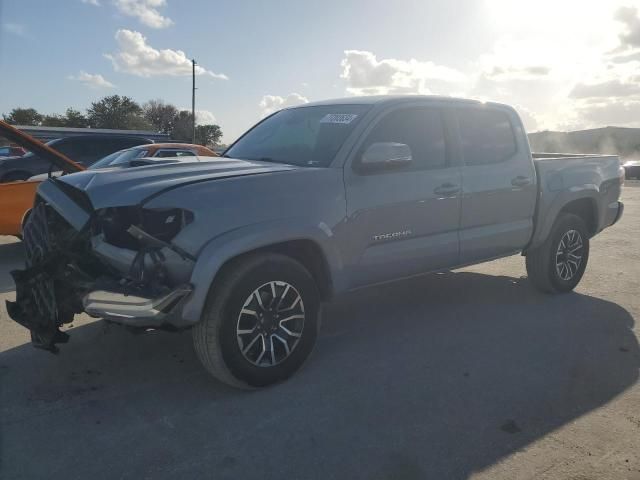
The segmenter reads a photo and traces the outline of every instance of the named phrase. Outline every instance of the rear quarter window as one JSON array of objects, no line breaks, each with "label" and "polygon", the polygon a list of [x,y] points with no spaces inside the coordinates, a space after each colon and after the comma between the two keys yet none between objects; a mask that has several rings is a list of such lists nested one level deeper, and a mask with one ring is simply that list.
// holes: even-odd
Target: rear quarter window
[{"label": "rear quarter window", "polygon": [[516,139],[509,115],[502,111],[485,108],[462,108],[457,110],[457,115],[464,159],[466,165],[470,166],[494,164],[506,161],[514,155],[517,151]]}]

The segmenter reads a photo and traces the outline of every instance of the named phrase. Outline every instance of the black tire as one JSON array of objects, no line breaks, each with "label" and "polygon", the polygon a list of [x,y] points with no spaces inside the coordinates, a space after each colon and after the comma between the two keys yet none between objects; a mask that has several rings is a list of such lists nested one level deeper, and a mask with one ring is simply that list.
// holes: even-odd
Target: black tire
[{"label": "black tire", "polygon": [[[588,262],[589,252],[589,234],[583,219],[575,214],[563,213],[556,220],[546,241],[536,249],[528,252],[526,256],[526,267],[529,278],[533,285],[539,290],[546,293],[564,293],[572,291],[578,284],[582,278]],[[576,265],[575,256],[564,262],[564,253],[558,253],[564,239],[566,245],[569,238],[578,239],[570,232],[578,232],[582,247],[573,253],[580,253],[580,261]],[[577,239],[572,248],[577,248]],[[564,263],[564,266],[557,266]]]},{"label": "black tire", "polygon": [[[320,299],[317,287],[311,275],[299,262],[280,254],[263,253],[249,255],[232,262],[221,271],[209,293],[201,321],[193,327],[193,338],[196,353],[207,371],[219,380],[236,388],[251,388],[264,387],[286,380],[301,367],[310,354],[315,344],[320,322]],[[270,337],[272,343],[266,358],[271,365],[257,365],[245,356],[254,352],[243,353],[242,342],[244,347],[254,339],[251,332],[246,344],[238,332],[241,328],[241,322],[252,321],[252,314],[248,319],[241,312],[248,310],[246,302],[255,298],[254,291],[266,285],[269,291],[273,281],[284,301],[295,303],[295,294],[300,297],[296,309],[302,308],[303,318],[294,320],[297,325],[304,325],[296,333],[298,340],[287,337],[287,352],[291,346],[290,353],[285,352],[283,342],[274,342],[272,337],[276,333],[286,336],[278,330]],[[261,303],[273,305],[274,301],[262,290],[258,290]],[[271,353],[275,349],[283,359],[273,365]],[[282,320],[270,320],[273,328],[282,328]],[[265,350],[265,343],[259,338],[256,348]],[[256,328],[265,329],[256,318]],[[285,293],[286,285],[292,287]],[[280,303],[273,308],[277,311]]]},{"label": "black tire", "polygon": [[29,179],[32,175],[27,172],[21,172],[17,171],[19,172],[10,172],[3,176],[1,181],[0,182],[1,183],[7,183],[17,181],[24,181]]}]

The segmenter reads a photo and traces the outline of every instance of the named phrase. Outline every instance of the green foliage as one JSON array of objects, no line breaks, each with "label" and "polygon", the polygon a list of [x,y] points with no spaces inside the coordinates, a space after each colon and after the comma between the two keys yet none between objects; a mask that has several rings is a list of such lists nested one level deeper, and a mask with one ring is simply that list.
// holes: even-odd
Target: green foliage
[{"label": "green foliage", "polygon": [[93,128],[120,129],[127,129],[142,130],[152,128],[143,116],[143,111],[139,104],[129,97],[116,95],[104,97],[96,102],[92,102],[91,106],[87,111],[87,117],[89,125]]},{"label": "green foliage", "polygon": [[222,131],[219,125],[196,125],[196,143],[202,145],[210,147],[217,145],[222,137]]},{"label": "green foliage", "polygon": [[[173,129],[171,133],[171,138],[177,141],[191,143],[193,139],[193,116],[189,111],[183,110],[176,115],[173,124]],[[220,126],[216,125],[196,125],[195,143],[209,147],[217,145],[222,137],[222,131]]]},{"label": "green foliage", "polygon": [[[15,108],[7,115],[2,116],[6,122],[17,125],[81,128],[99,128],[131,130],[152,130],[162,133],[169,134],[172,139],[181,142],[191,143],[193,132],[193,118],[190,111],[185,110],[179,111],[175,106],[158,99],[149,101],[142,106],[129,97],[116,95],[104,97],[92,103],[86,114],[72,108],[67,108],[64,114],[41,114],[33,108]],[[207,146],[216,146],[222,138],[222,131],[219,125],[196,125],[196,143]]]},{"label": "green foliage", "polygon": [[79,111],[68,107],[64,115],[64,126],[68,127],[77,128],[84,128],[88,127],[88,121],[86,116]]},{"label": "green foliage", "polygon": [[178,114],[178,110],[174,105],[165,103],[159,99],[157,100],[151,100],[143,105],[143,114],[146,121],[157,131],[161,133],[166,133],[170,134],[174,128],[174,123],[175,119]]},{"label": "green foliage", "polygon": [[68,108],[63,116],[55,114],[49,115],[44,115],[41,124],[43,126],[77,128],[86,128],[88,124],[87,118],[80,112],[71,108]]},{"label": "green foliage", "polygon": [[7,115],[3,115],[3,120],[8,123],[13,125],[34,126],[39,126],[43,120],[43,116],[33,108],[15,108]]},{"label": "green foliage", "polygon": [[171,139],[181,142],[186,142],[191,143],[192,139],[193,118],[190,112],[185,110],[181,110],[175,117],[174,120],[173,129],[171,133]]}]

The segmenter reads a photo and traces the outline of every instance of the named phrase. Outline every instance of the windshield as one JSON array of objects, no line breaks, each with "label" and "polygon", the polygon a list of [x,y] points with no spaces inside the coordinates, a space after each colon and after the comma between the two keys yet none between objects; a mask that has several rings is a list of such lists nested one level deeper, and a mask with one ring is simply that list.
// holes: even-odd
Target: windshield
[{"label": "windshield", "polygon": [[103,158],[89,167],[89,169],[94,169],[105,168],[111,166],[119,165],[127,163],[134,159],[142,157],[146,154],[147,150],[143,149],[127,149],[129,150],[124,150],[113,153]]},{"label": "windshield", "polygon": [[241,159],[266,161],[304,166],[328,166],[346,139],[370,107],[369,105],[328,105],[325,106],[302,107],[280,111],[257,125],[225,152],[224,156]]}]

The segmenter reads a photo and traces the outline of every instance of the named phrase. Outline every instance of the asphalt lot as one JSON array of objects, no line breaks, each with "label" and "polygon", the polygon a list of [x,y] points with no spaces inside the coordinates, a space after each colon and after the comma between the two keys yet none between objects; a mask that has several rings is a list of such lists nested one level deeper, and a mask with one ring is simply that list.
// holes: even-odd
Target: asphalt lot
[{"label": "asphalt lot", "polygon": [[[217,383],[203,371],[192,350],[190,333],[153,333],[135,336],[120,328],[79,316],[68,331],[72,337],[57,356],[31,348],[26,330],[9,320],[2,301],[0,308],[0,479],[205,478],[228,479],[451,479],[640,479],[640,352],[638,343],[640,311],[640,182],[628,182],[623,198],[628,208],[621,222],[594,239],[587,273],[575,294],[553,297],[536,293],[528,283],[520,256],[449,273],[429,276],[351,294],[327,307],[318,347],[302,371],[285,384],[264,391],[238,392]],[[7,272],[22,265],[22,246],[10,238],[0,238],[0,299],[13,298],[13,284]]]}]

